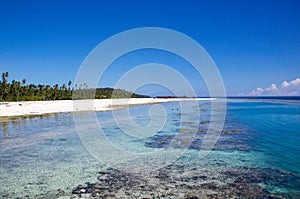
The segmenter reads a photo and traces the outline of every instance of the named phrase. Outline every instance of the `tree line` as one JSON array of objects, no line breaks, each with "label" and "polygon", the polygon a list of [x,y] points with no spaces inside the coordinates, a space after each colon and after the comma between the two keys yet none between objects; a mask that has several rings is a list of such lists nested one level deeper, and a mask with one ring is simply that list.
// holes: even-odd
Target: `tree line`
[{"label": "tree line", "polygon": [[72,82],[68,80],[68,83],[60,85],[56,84],[52,86],[51,85],[37,84],[26,84],[26,78],[21,81],[12,80],[11,82],[8,82],[9,72],[4,72],[1,77],[0,86],[0,101],[27,101],[50,100],[60,100],[83,99],[99,99],[122,98],[137,98],[148,97],[150,96],[141,95],[121,89],[105,88],[88,88],[88,84],[82,84],[78,85],[76,84],[72,88]]}]

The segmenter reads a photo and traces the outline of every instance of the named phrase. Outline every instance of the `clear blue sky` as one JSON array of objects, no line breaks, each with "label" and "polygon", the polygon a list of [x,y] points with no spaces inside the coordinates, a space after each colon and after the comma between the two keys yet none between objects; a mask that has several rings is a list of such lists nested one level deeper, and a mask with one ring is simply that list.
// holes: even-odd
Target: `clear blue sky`
[{"label": "clear blue sky", "polygon": [[[170,28],[181,32],[193,38],[203,46],[215,61],[222,75],[228,95],[236,95],[242,92],[247,93],[259,87],[265,88],[273,83],[279,85],[284,81],[290,81],[300,77],[300,1],[283,0],[279,1],[275,0],[223,1],[210,0],[204,1],[173,1],[169,0],[137,1],[115,0],[105,1],[57,1],[53,0],[33,1],[0,0],[0,72],[8,71],[12,79],[20,80],[25,77],[29,83],[58,84],[65,83],[69,80],[73,81],[82,61],[94,47],[102,41],[119,32],[134,28],[152,26]],[[102,86],[113,86],[108,78]],[[155,53],[151,52],[147,59],[154,57]],[[196,85],[197,81],[191,78],[192,84]],[[180,59],[175,67],[180,67]],[[199,95],[202,92],[199,84]]]}]

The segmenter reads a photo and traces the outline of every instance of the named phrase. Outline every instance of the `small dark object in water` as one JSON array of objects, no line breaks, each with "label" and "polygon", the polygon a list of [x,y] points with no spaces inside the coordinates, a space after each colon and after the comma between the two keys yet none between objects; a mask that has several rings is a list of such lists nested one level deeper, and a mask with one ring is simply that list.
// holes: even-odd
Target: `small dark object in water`
[{"label": "small dark object in water", "polygon": [[211,122],[209,121],[203,121],[198,124],[202,125],[207,124]]}]

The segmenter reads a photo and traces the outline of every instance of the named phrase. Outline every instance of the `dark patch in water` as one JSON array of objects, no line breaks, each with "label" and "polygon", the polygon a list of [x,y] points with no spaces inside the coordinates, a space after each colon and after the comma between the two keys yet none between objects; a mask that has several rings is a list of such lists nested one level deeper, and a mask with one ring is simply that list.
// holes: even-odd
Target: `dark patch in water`
[{"label": "dark patch in water", "polygon": [[[299,189],[300,179],[297,175],[292,173],[270,168],[255,168],[241,167],[233,169],[219,170],[215,169],[206,170],[200,169],[195,165],[181,166],[183,165],[170,165],[154,172],[149,175],[129,173],[116,170],[107,170],[99,172],[98,182],[94,183],[86,183],[86,185],[80,185],[75,188],[72,193],[79,196],[94,198],[159,198],[163,197],[180,198],[296,198],[300,197],[300,193],[291,191],[289,193],[277,192],[271,192],[271,188],[282,187],[290,190]],[[266,186],[261,186],[262,183]]]},{"label": "dark patch in water", "polygon": [[[153,148],[161,148],[170,147],[179,149],[180,148],[184,149],[186,148],[198,150],[205,149],[202,145],[204,138],[206,134],[201,131],[201,133],[189,133],[185,132],[175,135],[164,135],[158,134],[151,139],[150,141],[145,143],[145,146]],[[236,135],[236,133],[235,133],[231,135],[225,134],[220,135],[216,144],[213,149],[214,150],[237,150],[246,151],[253,150],[250,146],[245,144],[242,139],[234,139]]]}]

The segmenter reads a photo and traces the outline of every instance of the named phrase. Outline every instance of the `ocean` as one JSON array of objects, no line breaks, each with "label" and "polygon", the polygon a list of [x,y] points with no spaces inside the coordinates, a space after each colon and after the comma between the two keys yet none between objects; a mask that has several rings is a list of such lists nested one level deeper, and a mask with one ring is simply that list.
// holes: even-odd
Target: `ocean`
[{"label": "ocean", "polygon": [[1,198],[75,198],[80,196],[90,198],[231,198],[300,198],[300,98],[280,97],[266,97],[264,98],[227,98],[226,104],[215,102],[215,108],[209,100],[176,102],[151,105],[134,106],[106,112],[72,114],[68,113],[8,118],[0,122],[0,194]]}]

